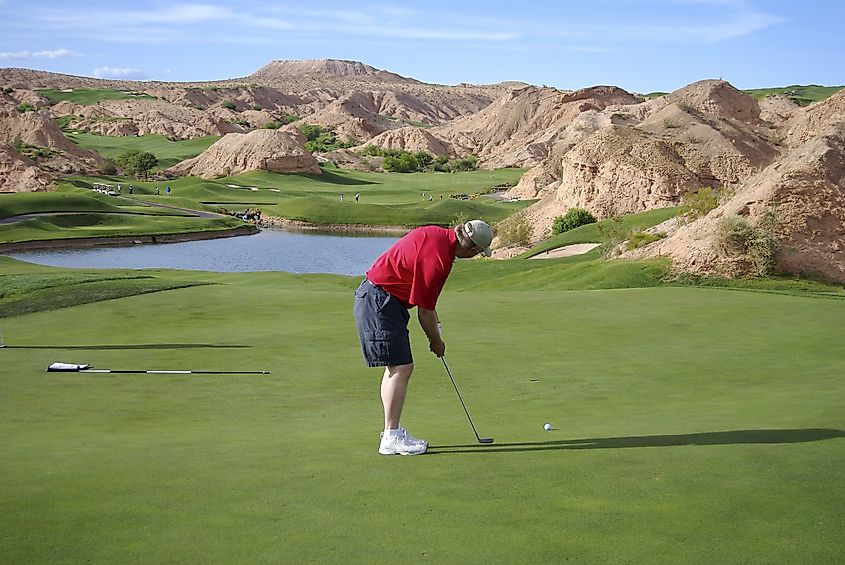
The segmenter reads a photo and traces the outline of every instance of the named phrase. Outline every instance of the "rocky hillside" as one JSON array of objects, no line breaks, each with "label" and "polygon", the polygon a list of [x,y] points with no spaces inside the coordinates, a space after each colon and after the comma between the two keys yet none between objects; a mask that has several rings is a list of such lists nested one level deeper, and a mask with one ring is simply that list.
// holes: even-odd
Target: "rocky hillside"
[{"label": "rocky hillside", "polygon": [[769,165],[740,185],[734,196],[701,219],[684,225],[663,226],[670,236],[628,255],[635,257],[662,255],[672,257],[677,269],[700,274],[716,273],[730,276],[759,273],[754,253],[725,251],[720,242],[725,233],[726,219],[740,217],[753,227],[767,230],[776,239],[779,249],[772,266],[775,271],[804,274],[845,284],[845,92],[841,91],[828,99],[794,112],[785,136],[785,145],[781,155]]},{"label": "rocky hillside", "polygon": [[[705,187],[725,187],[733,196],[700,220],[662,226],[668,237],[634,252],[634,256],[671,255],[678,267],[691,272],[747,273],[754,270],[747,257],[728,253],[716,239],[724,217],[740,217],[754,230],[766,229],[781,244],[776,270],[811,273],[827,279],[845,281],[843,174],[845,93],[803,108],[780,96],[758,101],[723,81],[705,79],[650,101],[608,85],[568,92],[516,83],[452,86],[428,84],[352,61],[322,60],[318,61],[273,61],[249,76],[225,81],[189,83],[109,81],[19,69],[0,69],[0,190],[42,190],[61,174],[98,171],[100,158],[68,142],[57,126],[57,119],[77,130],[113,136],[160,134],[178,140],[213,134],[222,138],[203,154],[170,168],[170,174],[218,177],[249,170],[319,173],[315,158],[306,151],[296,125],[315,124],[334,131],[338,138],[386,148],[428,152],[453,158],[476,155],[482,167],[521,166],[531,168],[506,196],[538,200],[523,213],[535,243],[547,235],[554,219],[572,207],[588,208],[599,219],[679,204],[685,195]],[[123,100],[101,100],[95,104],[51,103],[38,88],[122,90],[130,94]],[[319,156],[341,166],[367,169],[379,158],[361,158],[354,147]]]},{"label": "rocky hillside", "polygon": [[263,170],[282,173],[305,173],[320,174],[321,171],[314,157],[303,148],[305,138],[297,132],[263,129],[244,134],[235,133],[226,135],[197,157],[183,161],[166,171],[176,176],[194,176],[204,178],[213,178],[230,176],[249,171]]},{"label": "rocky hillside", "polygon": [[636,104],[610,106],[602,111],[584,111],[557,138],[546,159],[524,176],[519,185],[510,191],[510,196],[540,199],[526,213],[531,219],[534,240],[539,240],[548,232],[555,217],[564,213],[570,207],[586,208],[599,218],[604,218],[678,204],[684,194],[702,187],[741,184],[775,160],[779,153],[778,132],[774,125],[762,120],[759,105],[754,99],[722,81],[700,81],[657,99]]}]

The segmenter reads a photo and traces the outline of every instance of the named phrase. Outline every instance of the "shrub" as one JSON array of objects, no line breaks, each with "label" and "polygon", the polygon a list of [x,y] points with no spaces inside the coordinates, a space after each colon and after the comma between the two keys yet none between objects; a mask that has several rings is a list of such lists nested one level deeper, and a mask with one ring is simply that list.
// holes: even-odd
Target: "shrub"
[{"label": "shrub", "polygon": [[398,157],[389,156],[384,158],[383,167],[386,171],[393,172],[407,173],[419,171],[420,169],[420,165],[415,155],[407,152],[402,152],[402,154]]},{"label": "shrub", "polygon": [[634,250],[664,238],[666,237],[666,233],[662,232],[652,233],[641,231],[634,231],[629,237],[626,246],[627,250]]},{"label": "shrub", "polygon": [[764,276],[768,275],[774,267],[779,246],[773,232],[775,220],[775,215],[773,211],[767,214],[760,227],[753,227],[744,217],[737,215],[726,216],[719,221],[716,232],[714,246],[718,254],[724,257],[733,257],[747,260],[753,268],[753,274]]},{"label": "shrub", "polygon": [[21,113],[24,113],[37,110],[36,109],[36,107],[29,103],[24,102],[16,106],[17,111]]},{"label": "shrub", "polygon": [[689,192],[683,195],[679,212],[688,222],[704,216],[715,208],[722,202],[734,193],[730,188],[723,186],[718,188],[708,187],[703,187],[694,192]]},{"label": "shrub", "polygon": [[306,137],[307,141],[312,141],[316,140],[319,136],[323,134],[323,129],[318,125],[308,124],[304,124],[298,127],[299,131]]},{"label": "shrub", "polygon": [[557,235],[586,224],[594,223],[598,220],[586,209],[578,208],[570,208],[565,215],[556,217],[553,222],[552,231],[552,235]]},{"label": "shrub", "polygon": [[117,164],[115,160],[110,158],[105,158],[101,167],[101,174],[111,176],[116,175],[118,171]]},{"label": "shrub", "polygon": [[273,120],[271,120],[263,125],[262,128],[267,129],[276,129],[280,128],[282,124],[280,122]]},{"label": "shrub", "polygon": [[509,247],[514,246],[524,247],[529,245],[532,231],[532,227],[525,213],[519,212],[499,223],[497,227],[497,234],[502,244]]},{"label": "shrub", "polygon": [[224,108],[231,110],[236,110],[236,106],[235,102],[230,100],[225,100],[227,101],[222,102],[221,106]]},{"label": "shrub", "polygon": [[16,151],[20,153],[26,148],[26,144],[24,143],[20,134],[17,134],[13,140],[11,145]]},{"label": "shrub", "polygon": [[624,225],[621,218],[615,217],[598,224],[598,228],[600,235],[601,244],[599,248],[601,255],[605,258],[610,257],[616,249],[619,244],[629,238],[630,231]]}]

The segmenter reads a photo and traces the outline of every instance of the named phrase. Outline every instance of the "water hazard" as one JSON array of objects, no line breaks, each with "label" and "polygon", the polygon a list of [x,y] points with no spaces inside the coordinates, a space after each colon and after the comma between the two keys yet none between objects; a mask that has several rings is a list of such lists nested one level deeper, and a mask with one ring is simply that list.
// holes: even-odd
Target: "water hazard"
[{"label": "water hazard", "polygon": [[382,236],[378,237],[331,233],[301,233],[275,229],[264,229],[254,235],[198,241],[124,247],[109,247],[38,250],[8,253],[7,256],[42,265],[74,268],[127,269],[162,268],[224,272],[282,271],[292,273],[324,273],[348,275],[363,275],[375,259],[395,242],[399,236]]}]

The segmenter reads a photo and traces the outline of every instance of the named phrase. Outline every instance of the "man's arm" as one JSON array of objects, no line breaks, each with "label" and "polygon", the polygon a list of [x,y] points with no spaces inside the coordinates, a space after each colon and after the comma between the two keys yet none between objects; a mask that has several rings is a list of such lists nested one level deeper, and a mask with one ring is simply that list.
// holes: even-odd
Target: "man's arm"
[{"label": "man's arm", "polygon": [[439,357],[443,356],[445,352],[445,344],[441,338],[438,325],[439,319],[436,310],[431,310],[418,307],[418,317],[420,325],[427,336],[430,344],[430,350]]}]

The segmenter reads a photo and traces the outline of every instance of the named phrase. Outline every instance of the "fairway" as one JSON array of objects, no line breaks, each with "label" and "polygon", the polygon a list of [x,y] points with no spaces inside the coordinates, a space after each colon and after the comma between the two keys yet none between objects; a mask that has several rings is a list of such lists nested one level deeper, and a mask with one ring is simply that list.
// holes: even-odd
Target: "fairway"
[{"label": "fairway", "polygon": [[[381,563],[430,561],[440,563],[842,563],[845,496],[841,467],[845,451],[845,326],[845,299],[686,287],[593,290],[519,290],[533,285],[494,284],[504,262],[459,261],[439,303],[449,363],[481,436],[496,437],[494,445],[478,446],[441,363],[428,353],[419,327],[410,324],[417,366],[402,423],[433,446],[422,457],[383,457],[376,454],[381,412],[378,396],[379,370],[364,368],[350,311],[357,278],[269,273],[227,274],[154,271],[131,272],[160,282],[150,293],[0,319],[4,342],[0,383],[0,502],[0,561],[7,563],[290,563],[313,562]],[[89,363],[103,369],[271,370],[271,375],[106,375],[45,373],[53,361]],[[42,268],[5,260],[0,272],[96,278],[98,273]],[[566,261],[543,261],[542,272],[566,269]]]}]

